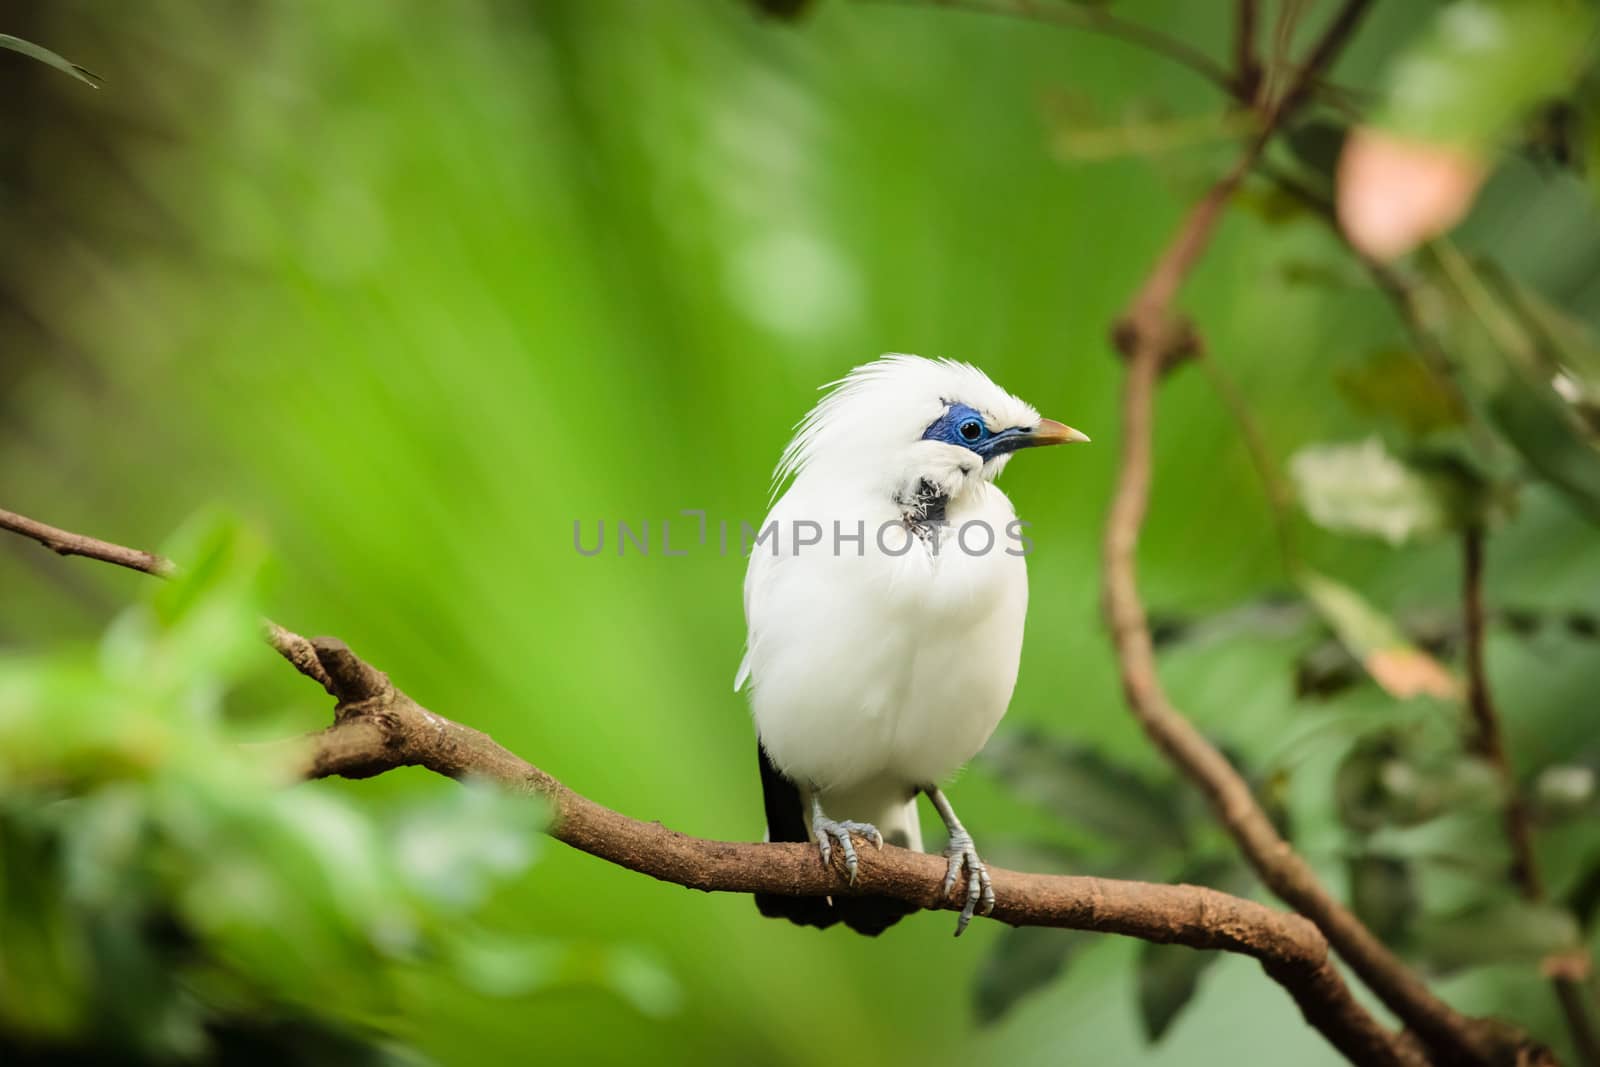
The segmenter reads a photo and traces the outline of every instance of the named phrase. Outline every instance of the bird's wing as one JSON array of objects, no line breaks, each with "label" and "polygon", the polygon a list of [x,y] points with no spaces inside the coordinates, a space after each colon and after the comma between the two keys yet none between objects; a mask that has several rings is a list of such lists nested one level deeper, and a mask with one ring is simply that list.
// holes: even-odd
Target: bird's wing
[{"label": "bird's wing", "polygon": [[[771,541],[752,545],[743,588],[744,611],[747,625],[747,637],[744,654],[734,680],[734,692],[740,691],[751,678],[753,649],[758,636],[757,631],[763,593],[773,572],[783,557],[772,550]],[[788,493],[773,507],[760,528],[764,532],[772,522],[781,522],[780,516],[784,511]]]}]

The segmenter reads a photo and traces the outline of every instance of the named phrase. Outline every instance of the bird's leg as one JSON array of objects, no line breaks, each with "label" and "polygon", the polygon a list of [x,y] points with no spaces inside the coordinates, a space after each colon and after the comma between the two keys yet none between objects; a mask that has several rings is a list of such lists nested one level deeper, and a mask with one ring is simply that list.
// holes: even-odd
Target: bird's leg
[{"label": "bird's leg", "polygon": [[878,829],[871,824],[847,820],[837,821],[827,817],[822,808],[818,793],[814,789],[811,796],[812,832],[818,844],[822,860],[825,865],[830,865],[833,842],[837,841],[845,857],[848,879],[851,885],[855,885],[858,869],[858,858],[851,836],[852,832],[859,834],[881,850],[884,840]]},{"label": "bird's leg", "polygon": [[975,913],[989,915],[994,910],[995,900],[989,873],[978,855],[972,838],[958,819],[947,797],[936,787],[924,787],[924,791],[932,802],[946,826],[949,834],[949,842],[943,854],[948,860],[948,870],[942,889],[943,894],[948,895],[966,868],[966,900],[958,919],[955,936],[959,936],[964,931]]}]

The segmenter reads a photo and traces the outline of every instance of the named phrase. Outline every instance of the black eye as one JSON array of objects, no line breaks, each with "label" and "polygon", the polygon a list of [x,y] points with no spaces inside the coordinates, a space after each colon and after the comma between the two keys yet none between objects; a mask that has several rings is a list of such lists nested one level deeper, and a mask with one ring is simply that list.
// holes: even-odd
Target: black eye
[{"label": "black eye", "polygon": [[982,435],[982,427],[980,421],[973,419],[969,419],[960,424],[958,431],[963,439],[968,442],[976,442]]}]

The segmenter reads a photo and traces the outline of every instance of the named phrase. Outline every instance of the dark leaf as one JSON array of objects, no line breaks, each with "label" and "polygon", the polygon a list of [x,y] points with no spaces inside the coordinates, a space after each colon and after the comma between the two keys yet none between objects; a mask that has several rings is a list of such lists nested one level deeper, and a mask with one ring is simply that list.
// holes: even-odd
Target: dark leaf
[{"label": "dark leaf", "polygon": [[770,17],[787,20],[796,20],[806,14],[808,8],[812,6],[813,0],[745,0],[751,7],[761,14]]},{"label": "dark leaf", "polygon": [[994,950],[980,969],[974,989],[974,1004],[979,1023],[988,1024],[998,1021],[1023,998],[1047,985],[1061,973],[1073,955],[1093,939],[1087,932],[1039,927],[1006,928],[997,941]]},{"label": "dark leaf", "polygon": [[1115,764],[1091,749],[1060,742],[1034,732],[1021,732],[991,742],[983,758],[985,765],[1022,799],[1052,812],[1068,824],[1081,827],[1106,840],[1132,847],[1181,847],[1186,838],[1175,788],[1156,786],[1130,770]]},{"label": "dark leaf", "polygon": [[1415,916],[1418,904],[1418,892],[1411,863],[1403,859],[1381,855],[1363,854],[1349,858],[1347,865],[1352,907],[1358,917],[1382,940],[1392,943],[1400,939]]},{"label": "dark leaf", "polygon": [[1316,118],[1295,127],[1287,136],[1288,147],[1298,161],[1318,175],[1329,181],[1333,178],[1348,130],[1344,124],[1324,118]]},{"label": "dark leaf", "polygon": [[1335,376],[1336,386],[1354,408],[1364,413],[1388,418],[1411,434],[1419,436],[1463,423],[1466,414],[1455,392],[1446,386],[1415,353],[1391,349],[1375,353],[1360,366],[1341,370]]},{"label": "dark leaf", "polygon": [[1293,635],[1303,629],[1310,616],[1302,599],[1280,593],[1273,593],[1249,600],[1214,614],[1191,616],[1154,612],[1150,618],[1152,641],[1159,650],[1180,646],[1203,646],[1239,637],[1284,637]]},{"label": "dark leaf", "polygon": [[1161,1039],[1193,997],[1203,972],[1217,959],[1217,953],[1197,950],[1181,945],[1146,942],[1141,945],[1137,968],[1138,996],[1141,1019],[1147,1041],[1154,1043]]},{"label": "dark leaf", "polygon": [[69,61],[55,52],[11,35],[0,34],[0,49],[6,49],[18,52],[54,68],[75,78],[94,88],[98,88],[101,84],[99,77],[86,69]]},{"label": "dark leaf", "polygon": [[1591,930],[1600,911],[1600,852],[1589,856],[1583,868],[1583,873],[1565,896],[1564,903],[1585,930]]}]

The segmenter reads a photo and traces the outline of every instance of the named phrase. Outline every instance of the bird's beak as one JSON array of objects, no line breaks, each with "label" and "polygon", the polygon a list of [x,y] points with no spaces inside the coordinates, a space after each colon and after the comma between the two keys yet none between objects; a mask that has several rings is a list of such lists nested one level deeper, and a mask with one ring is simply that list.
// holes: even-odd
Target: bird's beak
[{"label": "bird's beak", "polygon": [[1086,443],[1090,441],[1090,437],[1080,431],[1054,420],[1042,419],[1033,429],[1021,434],[1020,447],[1032,447],[1070,443]]}]

